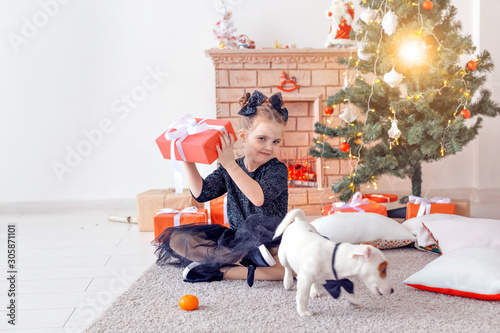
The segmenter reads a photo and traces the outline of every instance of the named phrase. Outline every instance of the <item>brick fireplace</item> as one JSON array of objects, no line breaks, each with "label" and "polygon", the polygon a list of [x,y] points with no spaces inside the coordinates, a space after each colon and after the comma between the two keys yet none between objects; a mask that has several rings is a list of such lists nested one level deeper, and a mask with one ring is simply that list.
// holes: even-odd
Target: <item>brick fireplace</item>
[{"label": "brick fireplace", "polygon": [[[326,105],[327,97],[337,92],[343,86],[345,67],[336,62],[338,57],[349,57],[351,50],[347,49],[220,49],[206,50],[207,56],[211,57],[215,67],[216,89],[216,102],[217,118],[230,120],[237,132],[238,128],[237,113],[240,109],[238,102],[243,93],[258,90],[269,96],[281,90],[285,105],[289,112],[289,120],[285,130],[284,138],[279,159],[286,163],[294,162],[305,169],[306,161],[310,173],[314,173],[314,180],[294,182],[289,189],[289,209],[301,208],[309,215],[320,215],[323,206],[331,204],[333,195],[330,185],[350,171],[347,161],[315,159],[308,157],[308,151],[312,144],[312,139],[318,136],[314,132],[314,123],[319,121],[323,123],[331,119],[333,126],[340,124],[338,107],[334,109],[333,117],[327,116],[323,110]],[[283,91],[278,88],[284,79],[288,80],[282,87],[289,90],[295,86],[289,80],[293,78],[298,88],[292,91]],[[235,151],[236,155],[241,155],[241,146],[237,145]],[[334,146],[339,144],[338,140],[329,142]]]}]

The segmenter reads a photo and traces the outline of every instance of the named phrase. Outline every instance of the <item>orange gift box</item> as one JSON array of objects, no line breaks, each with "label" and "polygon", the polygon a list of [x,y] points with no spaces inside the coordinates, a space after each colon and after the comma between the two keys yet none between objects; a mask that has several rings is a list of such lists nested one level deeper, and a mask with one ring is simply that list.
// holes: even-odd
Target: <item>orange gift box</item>
[{"label": "orange gift box", "polygon": [[330,215],[336,213],[359,212],[376,213],[387,217],[387,208],[380,204],[370,200],[368,204],[351,207],[342,208],[343,206],[336,207],[332,206],[325,206],[323,210],[323,215],[325,216]]},{"label": "orange gift box", "polygon": [[180,154],[184,154],[185,160],[189,162],[208,164],[212,163],[219,157],[215,146],[220,143],[219,135],[224,131],[231,135],[237,140],[237,138],[231,123],[229,120],[221,120],[194,118],[187,115],[185,117],[171,125],[171,127],[155,140],[162,154],[165,159],[171,159],[171,140],[177,140],[174,145],[175,159],[180,161],[184,160]]},{"label": "orange gift box", "polygon": [[210,220],[212,224],[222,224],[220,225],[228,224],[227,215],[227,194],[224,195],[210,201]]},{"label": "orange gift box", "polygon": [[[162,213],[163,209],[154,218],[154,227],[155,239],[167,228],[179,225],[194,223],[208,223],[208,213],[207,209],[194,207],[189,207],[189,208],[171,213]],[[178,219],[178,224],[176,223],[176,219]],[[195,212],[188,212],[193,210]],[[181,212],[186,210],[187,212]]]},{"label": "orange gift box", "polygon": [[398,200],[398,195],[392,194],[374,193],[372,194],[367,194],[362,197],[365,198],[378,203],[387,203],[394,202]]},{"label": "orange gift box", "polygon": [[[443,214],[455,214],[456,212],[456,207],[454,203],[431,203],[430,214],[434,214],[438,213]],[[408,219],[416,217],[420,208],[420,204],[410,203],[408,203],[407,206],[406,219]]]}]

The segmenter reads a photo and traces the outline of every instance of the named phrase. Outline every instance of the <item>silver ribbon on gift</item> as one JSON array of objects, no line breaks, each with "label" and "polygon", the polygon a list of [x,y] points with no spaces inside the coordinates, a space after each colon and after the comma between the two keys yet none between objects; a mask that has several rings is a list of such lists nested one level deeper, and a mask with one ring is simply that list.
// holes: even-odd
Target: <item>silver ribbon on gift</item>
[{"label": "silver ribbon on gift", "polygon": [[[182,214],[187,213],[198,213],[198,208],[195,206],[191,206],[193,207],[188,207],[181,210],[178,210],[170,208],[163,208],[156,214],[166,214],[177,213],[174,217],[174,226],[179,226],[180,224],[180,219]],[[207,218],[206,214],[202,213],[204,214],[206,219],[208,219]]]},{"label": "silver ribbon on gift", "polygon": [[360,212],[364,212],[364,210],[358,206],[366,205],[369,204],[369,200],[363,197],[361,193],[362,192],[356,192],[352,198],[350,202],[341,202],[333,203],[331,208],[328,214],[329,215],[333,212],[344,209],[348,208],[352,208],[357,211]]},{"label": "silver ribbon on gift", "polygon": [[182,118],[172,123],[165,133],[165,138],[171,141],[171,152],[170,156],[174,173],[174,177],[176,194],[180,194],[183,193],[183,180],[180,166],[176,157],[175,152],[176,147],[182,161],[186,161],[185,155],[182,148],[181,144],[188,136],[200,133],[210,129],[214,129],[226,134],[228,133],[224,126],[210,125],[206,124],[206,118],[198,122],[195,118],[188,114],[187,114]]},{"label": "silver ribbon on gift", "polygon": [[430,199],[414,196],[409,196],[409,202],[412,203],[420,205],[418,210],[417,217],[425,215],[430,213],[432,203],[450,203],[451,199],[450,198],[440,197],[434,197]]}]

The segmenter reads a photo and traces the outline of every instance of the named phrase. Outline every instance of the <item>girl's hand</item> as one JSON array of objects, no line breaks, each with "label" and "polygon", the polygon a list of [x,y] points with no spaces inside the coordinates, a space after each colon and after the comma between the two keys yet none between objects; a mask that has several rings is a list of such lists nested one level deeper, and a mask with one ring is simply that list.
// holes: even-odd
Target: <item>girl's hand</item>
[{"label": "girl's hand", "polygon": [[218,154],[218,160],[221,165],[226,169],[236,165],[233,149],[235,141],[232,135],[225,134],[221,134],[220,136],[221,146],[217,145],[216,147]]}]

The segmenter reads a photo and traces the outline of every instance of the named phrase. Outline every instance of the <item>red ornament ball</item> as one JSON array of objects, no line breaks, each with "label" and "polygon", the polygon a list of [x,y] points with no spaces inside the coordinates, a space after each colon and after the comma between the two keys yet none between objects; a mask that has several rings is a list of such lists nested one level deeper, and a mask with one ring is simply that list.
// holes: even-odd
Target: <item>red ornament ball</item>
[{"label": "red ornament ball", "polygon": [[350,147],[349,143],[348,142],[344,142],[340,144],[340,151],[345,153],[349,151]]},{"label": "red ornament ball", "polygon": [[466,66],[467,70],[473,71],[476,70],[477,66],[477,63],[474,61],[472,60],[468,62]]},{"label": "red ornament ball", "polygon": [[190,311],[194,310],[198,308],[199,302],[196,296],[192,295],[185,295],[180,299],[179,304],[180,308],[186,311]]},{"label": "red ornament ball", "polygon": [[325,114],[327,115],[331,115],[333,112],[333,108],[329,106],[326,106],[324,109]]},{"label": "red ornament ball", "polygon": [[465,119],[466,119],[470,118],[470,114],[471,115],[469,110],[465,109],[463,109],[460,113],[461,116]]},{"label": "red ornament ball", "polygon": [[431,10],[433,7],[433,2],[428,0],[427,0],[422,3],[422,6],[425,11],[426,10]]}]

